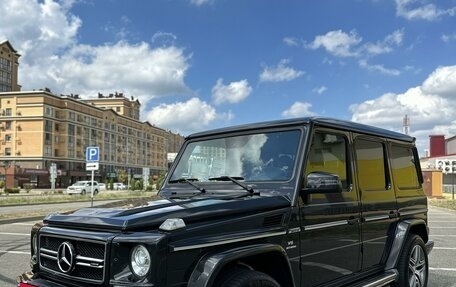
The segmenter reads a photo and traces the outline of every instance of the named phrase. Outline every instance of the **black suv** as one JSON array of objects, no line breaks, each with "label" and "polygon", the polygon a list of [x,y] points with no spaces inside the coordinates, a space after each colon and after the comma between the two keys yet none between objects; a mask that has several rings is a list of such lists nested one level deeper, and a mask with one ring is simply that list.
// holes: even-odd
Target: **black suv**
[{"label": "black suv", "polygon": [[427,200],[422,188],[423,179],[413,137],[406,135],[346,121],[320,118],[303,118],[239,126],[194,134],[188,137],[166,178],[158,198],[146,200],[136,207],[100,208],[87,208],[68,214],[50,214],[31,231],[32,271],[19,277],[19,286],[170,286],[227,287],[260,286],[428,286],[428,255],[434,244],[428,237],[427,216]]}]

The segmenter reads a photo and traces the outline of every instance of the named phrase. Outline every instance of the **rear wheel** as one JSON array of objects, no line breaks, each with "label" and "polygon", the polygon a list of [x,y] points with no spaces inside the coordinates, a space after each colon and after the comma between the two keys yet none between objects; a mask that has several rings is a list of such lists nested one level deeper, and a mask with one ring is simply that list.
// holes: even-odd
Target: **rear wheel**
[{"label": "rear wheel", "polygon": [[216,286],[227,287],[280,287],[280,285],[270,276],[262,272],[246,269],[235,269],[230,271],[220,280],[219,284],[214,285]]},{"label": "rear wheel", "polygon": [[82,190],[81,195],[85,195],[86,194],[86,190]]},{"label": "rear wheel", "polygon": [[395,286],[400,287],[426,287],[428,279],[428,257],[426,252],[425,245],[423,241],[420,236],[414,234],[410,234],[400,256],[398,264],[398,270],[399,274],[398,281]]}]

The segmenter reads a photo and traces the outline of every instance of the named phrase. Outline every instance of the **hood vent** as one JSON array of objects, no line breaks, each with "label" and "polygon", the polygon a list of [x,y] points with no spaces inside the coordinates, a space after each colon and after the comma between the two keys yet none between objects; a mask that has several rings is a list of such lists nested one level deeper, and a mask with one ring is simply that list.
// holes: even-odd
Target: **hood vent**
[{"label": "hood vent", "polygon": [[274,215],[270,216],[264,218],[263,225],[265,227],[272,227],[281,225],[283,217],[283,215],[279,214],[278,215]]}]

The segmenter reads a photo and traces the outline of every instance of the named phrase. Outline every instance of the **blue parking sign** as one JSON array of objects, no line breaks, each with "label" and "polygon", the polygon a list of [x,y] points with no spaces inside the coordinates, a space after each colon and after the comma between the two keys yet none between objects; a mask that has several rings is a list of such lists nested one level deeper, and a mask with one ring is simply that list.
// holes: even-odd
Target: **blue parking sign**
[{"label": "blue parking sign", "polygon": [[99,160],[99,147],[87,147],[86,150],[86,161],[89,162],[98,162]]}]

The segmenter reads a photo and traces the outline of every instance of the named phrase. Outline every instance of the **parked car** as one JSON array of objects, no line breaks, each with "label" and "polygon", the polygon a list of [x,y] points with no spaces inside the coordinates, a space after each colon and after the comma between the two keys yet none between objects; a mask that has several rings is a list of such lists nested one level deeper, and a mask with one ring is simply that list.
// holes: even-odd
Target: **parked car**
[{"label": "parked car", "polygon": [[106,184],[104,183],[98,183],[99,192],[100,191],[106,190]]},{"label": "parked car", "polygon": [[351,122],[321,118],[302,118],[232,127],[194,134],[187,137],[177,158],[167,175],[157,198],[149,198],[133,203],[120,202],[117,208],[82,209],[71,213],[49,215],[31,230],[31,267],[34,273],[21,276],[23,286],[187,286],[191,287],[264,286],[272,287],[355,286],[427,287],[429,271],[428,255],[434,244],[429,235],[427,199],[422,187],[423,178],[414,138],[404,134]]},{"label": "parked car", "polygon": [[127,186],[126,185],[122,183],[117,182],[113,184],[113,190],[126,190],[127,188]]},{"label": "parked car", "polygon": [[[74,194],[79,194],[83,195],[87,194],[91,194],[92,190],[91,183],[91,181],[77,181],[66,189],[66,193],[71,195]],[[93,189],[94,195],[98,194],[99,190],[100,190],[99,187],[98,182],[94,181],[93,184]]]}]

